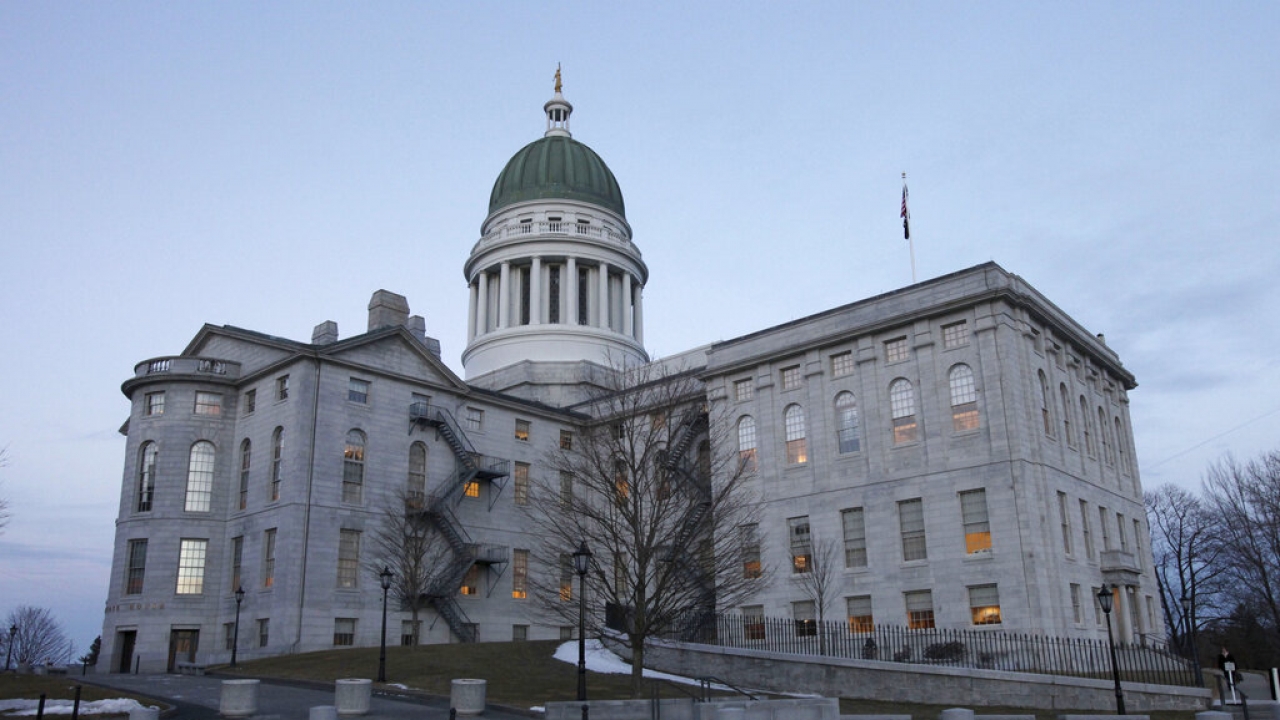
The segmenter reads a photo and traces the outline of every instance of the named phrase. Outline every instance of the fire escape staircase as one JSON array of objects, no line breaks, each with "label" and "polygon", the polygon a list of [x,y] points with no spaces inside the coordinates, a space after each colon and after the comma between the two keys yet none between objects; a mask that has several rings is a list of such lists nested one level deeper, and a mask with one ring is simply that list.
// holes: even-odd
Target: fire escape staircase
[{"label": "fire escape staircase", "polygon": [[434,427],[439,437],[449,445],[455,457],[455,471],[439,492],[427,496],[420,512],[437,527],[449,547],[450,553],[445,570],[441,572],[426,593],[428,602],[446,622],[461,642],[473,642],[477,639],[474,626],[456,599],[463,582],[473,564],[506,564],[506,548],[483,546],[473,543],[451,508],[461,500],[469,483],[484,480],[489,481],[494,491],[490,493],[490,511],[504,484],[500,482],[509,475],[509,462],[478,454],[449,411],[425,402],[414,402],[410,408],[410,434],[416,428]]},{"label": "fire escape staircase", "polygon": [[694,541],[697,535],[705,530],[705,525],[712,506],[712,487],[708,468],[700,467],[696,457],[691,460],[688,452],[696,440],[706,432],[709,422],[705,408],[698,407],[691,410],[682,420],[665,455],[661,460],[665,470],[680,481],[676,486],[689,498],[690,504],[679,521],[665,560],[673,565],[675,570],[683,574],[695,589],[693,594],[697,598],[689,610],[679,634],[692,638],[701,631],[703,622],[713,614],[715,605],[714,583],[700,560]]}]

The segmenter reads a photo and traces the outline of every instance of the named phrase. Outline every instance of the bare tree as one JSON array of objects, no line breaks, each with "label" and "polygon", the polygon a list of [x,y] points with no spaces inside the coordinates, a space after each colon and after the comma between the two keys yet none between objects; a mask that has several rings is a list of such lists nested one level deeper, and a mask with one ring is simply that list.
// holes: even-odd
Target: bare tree
[{"label": "bare tree", "polygon": [[804,570],[794,575],[797,587],[814,603],[817,616],[817,633],[819,640],[819,653],[825,655],[827,651],[826,622],[825,624],[826,610],[837,596],[842,585],[839,574],[842,566],[840,548],[832,538],[821,538],[811,541],[809,554]]},{"label": "bare tree", "polygon": [[392,598],[411,613],[413,645],[418,645],[420,640],[420,613],[427,606],[429,594],[447,567],[448,545],[438,528],[423,510],[424,503],[420,495],[403,489],[383,506],[381,521],[372,533],[373,548],[365,565],[367,572],[377,577],[386,568],[394,574],[389,591]]},{"label": "bare tree", "polygon": [[75,649],[61,626],[48,609],[22,605],[10,612],[4,625],[18,628],[12,639],[12,648],[7,647],[10,641],[8,632],[0,633],[3,638],[4,651],[7,657],[11,651],[14,663],[32,665],[49,663],[58,664],[67,663]]},{"label": "bare tree", "polygon": [[[1151,532],[1154,569],[1161,596],[1166,624],[1172,641],[1182,647],[1191,648],[1191,638],[1185,637],[1193,617],[1198,628],[1223,614],[1218,605],[1227,568],[1220,558],[1221,543],[1217,543],[1215,518],[1199,497],[1178,486],[1166,485],[1145,494],[1144,499]],[[1185,598],[1189,608],[1182,606]]]},{"label": "bare tree", "polygon": [[1280,451],[1273,451],[1245,464],[1228,458],[1210,467],[1204,480],[1205,498],[1218,520],[1219,555],[1233,586],[1235,606],[1249,609],[1256,614],[1258,625],[1268,631],[1273,651],[1280,648]]},{"label": "bare tree", "polygon": [[757,521],[757,507],[743,487],[743,466],[731,443],[719,436],[729,425],[708,417],[703,386],[691,373],[671,371],[654,364],[635,369],[613,368],[599,395],[580,409],[591,417],[574,437],[566,436],[547,454],[551,475],[533,478],[527,513],[541,540],[532,557],[542,572],[530,574],[529,583],[546,612],[568,626],[578,620],[571,553],[584,541],[595,557],[588,576],[588,600],[606,606],[606,624],[619,631],[631,654],[633,693],[641,695],[645,642],[660,635],[690,635],[712,616],[717,607],[733,606],[756,590],[761,570],[757,555],[750,557],[740,541],[740,529]]}]

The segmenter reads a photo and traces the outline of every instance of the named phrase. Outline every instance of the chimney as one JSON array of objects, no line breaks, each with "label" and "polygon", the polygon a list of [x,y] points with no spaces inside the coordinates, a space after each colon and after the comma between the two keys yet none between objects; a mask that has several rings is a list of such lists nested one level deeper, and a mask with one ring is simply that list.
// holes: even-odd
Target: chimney
[{"label": "chimney", "polygon": [[419,315],[415,315],[408,318],[405,324],[410,333],[420,340],[425,340],[426,336],[425,331],[425,319]]},{"label": "chimney", "polygon": [[368,307],[368,331],[373,331],[385,327],[395,327],[407,325],[409,309],[408,304],[404,296],[385,290],[379,290],[373,294]]},{"label": "chimney", "polygon": [[325,345],[333,343],[337,341],[339,336],[338,325],[335,321],[330,320],[321,323],[314,327],[312,338],[312,344],[319,345]]}]

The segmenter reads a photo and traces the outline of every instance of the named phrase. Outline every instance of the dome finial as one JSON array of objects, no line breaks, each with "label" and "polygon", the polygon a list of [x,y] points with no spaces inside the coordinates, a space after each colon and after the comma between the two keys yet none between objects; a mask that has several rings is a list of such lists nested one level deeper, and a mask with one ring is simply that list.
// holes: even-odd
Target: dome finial
[{"label": "dome finial", "polygon": [[557,62],[557,69],[554,76],[554,97],[544,105],[544,110],[547,116],[547,129],[544,136],[572,137],[569,128],[569,117],[573,109],[572,105],[562,96],[562,76],[560,64]]},{"label": "dome finial", "polygon": [[554,90],[556,94],[560,94],[562,91],[562,83],[561,70],[560,63],[557,63],[557,69],[555,73],[554,80],[555,78]]}]

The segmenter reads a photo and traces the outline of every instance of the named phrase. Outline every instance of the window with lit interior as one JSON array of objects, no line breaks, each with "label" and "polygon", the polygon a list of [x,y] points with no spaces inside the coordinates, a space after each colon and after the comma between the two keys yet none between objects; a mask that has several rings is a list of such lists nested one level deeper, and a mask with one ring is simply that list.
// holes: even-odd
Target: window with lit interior
[{"label": "window with lit interior", "polygon": [[1002,621],[997,584],[986,585],[970,586],[968,590],[972,621],[973,625],[999,625]]},{"label": "window with lit interior", "polygon": [[953,431],[958,432],[976,430],[979,425],[979,415],[977,405],[977,396],[973,373],[970,367],[964,364],[957,364],[949,370],[949,382]]},{"label": "window with lit interior", "polygon": [[889,389],[894,443],[899,444],[914,442],[918,439],[917,426],[914,401],[914,390],[911,382],[902,377],[892,382]]},{"label": "window with lit interior", "polygon": [[784,423],[786,440],[787,464],[803,464],[807,462],[807,444],[804,413],[802,406],[793,404],[787,407],[784,412]]}]

